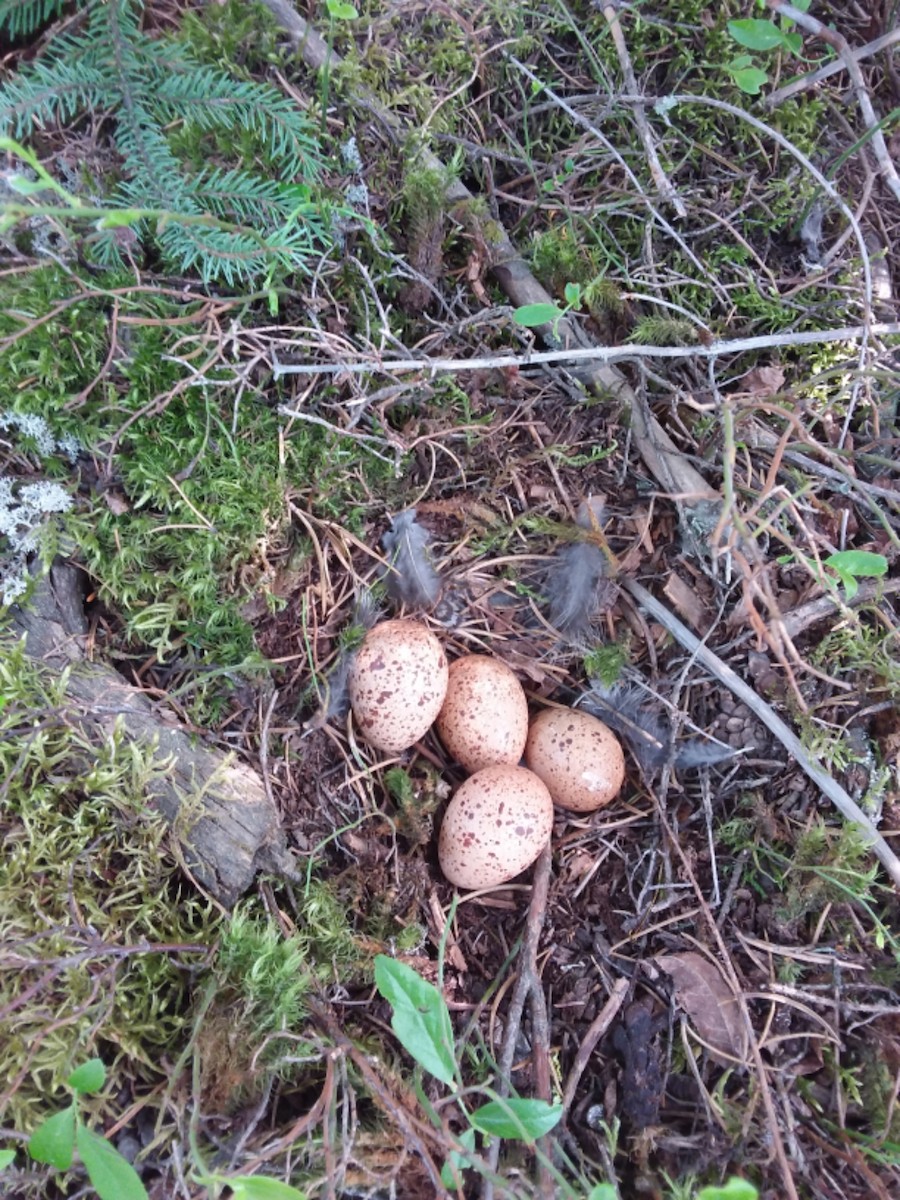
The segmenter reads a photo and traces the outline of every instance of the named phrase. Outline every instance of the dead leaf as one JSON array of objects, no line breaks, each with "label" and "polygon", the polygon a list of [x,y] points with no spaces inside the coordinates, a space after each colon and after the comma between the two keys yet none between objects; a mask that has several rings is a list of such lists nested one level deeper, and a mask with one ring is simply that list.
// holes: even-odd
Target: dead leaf
[{"label": "dead leaf", "polygon": [[103,495],[104,501],[112,514],[118,516],[123,515],[131,511],[131,506],[123,494],[115,491],[106,491]]},{"label": "dead leaf", "polygon": [[673,572],[669,576],[664,589],[665,594],[685,620],[697,632],[704,635],[707,631],[709,626],[709,615],[697,591],[689,585],[679,576]]},{"label": "dead leaf", "polygon": [[780,391],[784,383],[785,373],[779,366],[763,366],[751,369],[740,381],[740,393],[760,398],[771,397]]},{"label": "dead leaf", "polygon": [[656,956],[654,960],[657,966],[673,979],[676,1001],[686,1014],[715,1061],[728,1066],[736,1059],[745,1064],[748,1054],[748,1037],[737,996],[717,966],[698,952],[685,952],[680,954]]}]

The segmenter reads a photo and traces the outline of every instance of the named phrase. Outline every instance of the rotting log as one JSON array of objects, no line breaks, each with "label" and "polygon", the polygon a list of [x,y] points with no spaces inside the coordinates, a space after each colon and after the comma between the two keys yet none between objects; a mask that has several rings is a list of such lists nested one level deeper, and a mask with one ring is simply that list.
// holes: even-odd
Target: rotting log
[{"label": "rotting log", "polygon": [[230,755],[203,744],[164,706],[130,684],[112,667],[88,659],[83,571],[59,559],[37,585],[25,607],[12,609],[12,633],[24,638],[27,656],[58,677],[67,669],[64,718],[79,728],[89,745],[102,746],[119,725],[129,739],[154,750],[156,759],[166,763],[165,776],[155,775],[147,786],[147,799],[169,824],[177,852],[194,879],[223,905],[230,908],[252,884],[259,870],[292,877],[291,861],[275,806],[259,774]]}]

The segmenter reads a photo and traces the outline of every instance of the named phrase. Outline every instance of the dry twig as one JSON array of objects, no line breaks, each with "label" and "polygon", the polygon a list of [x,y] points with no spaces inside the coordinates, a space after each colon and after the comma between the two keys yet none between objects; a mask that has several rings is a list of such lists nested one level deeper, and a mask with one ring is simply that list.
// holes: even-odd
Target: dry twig
[{"label": "dry twig", "polygon": [[836,30],[825,25],[816,18],[781,0],[767,0],[771,10],[793,21],[799,26],[831,46],[840,57],[850,76],[864,123],[869,134],[872,148],[884,179],[896,199],[900,202],[900,179],[884,138],[879,119],[874,110],[858,61],[845,38]]},{"label": "dry twig", "polygon": [[[825,80],[835,74],[846,69],[847,63],[847,56],[842,56],[840,61],[833,61],[814,71],[795,80],[770,94],[765,101],[767,109],[773,110],[785,101]],[[886,33],[861,47],[854,49],[848,48],[849,57],[857,62],[881,52],[900,41],[900,26]]]},{"label": "dry twig", "polygon": [[[642,103],[634,102],[633,107],[634,117],[647,158],[648,165],[660,196],[672,205],[679,217],[687,218],[687,209],[671,182],[667,177],[659,161],[653,136],[646,117],[645,108]],[[619,11],[613,4],[604,4],[603,15],[609,26],[619,59],[627,90],[632,93],[638,93],[638,86],[621,26]]]},{"label": "dry twig", "polygon": [[807,775],[832,802],[846,820],[857,826],[896,886],[900,889],[900,861],[870,819],[841,786],[811,757],[795,734],[766,702],[662,604],[638,583],[625,579],[621,585],[686,649],[721,683],[732,691],[780,741]]}]

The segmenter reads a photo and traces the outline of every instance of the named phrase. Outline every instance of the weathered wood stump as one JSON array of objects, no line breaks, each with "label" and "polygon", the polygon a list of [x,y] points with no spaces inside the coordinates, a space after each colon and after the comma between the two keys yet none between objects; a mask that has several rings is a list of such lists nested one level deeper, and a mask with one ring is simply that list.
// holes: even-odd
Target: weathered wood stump
[{"label": "weathered wood stump", "polygon": [[294,876],[277,812],[258,773],[232,757],[205,745],[183,727],[169,710],[126,682],[113,668],[87,659],[86,640],[88,625],[84,610],[84,575],[77,567],[58,559],[24,608],[12,609],[12,631],[24,636],[27,655],[58,676],[69,667],[66,691],[67,718],[80,728],[89,744],[102,745],[119,722],[127,736],[143,746],[155,746],[155,757],[168,765],[165,777],[155,777],[147,787],[149,802],[168,822],[179,853],[193,877],[221,903],[229,908],[251,885],[259,870]]}]

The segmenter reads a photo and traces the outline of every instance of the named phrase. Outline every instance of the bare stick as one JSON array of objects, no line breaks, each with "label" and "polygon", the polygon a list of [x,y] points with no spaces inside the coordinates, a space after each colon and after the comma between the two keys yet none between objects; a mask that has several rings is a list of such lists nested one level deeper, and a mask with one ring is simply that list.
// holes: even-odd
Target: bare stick
[{"label": "bare stick", "polygon": [[631,984],[627,978],[620,978],[615,983],[606,1003],[585,1034],[566,1082],[562,1100],[564,1115],[568,1113],[574,1100],[577,1087],[597,1044],[606,1033],[621,1008]]},{"label": "bare stick", "polygon": [[[505,1031],[499,1064],[498,1092],[501,1097],[507,1097],[511,1089],[510,1080],[525,1003],[529,995],[542,990],[537,968],[537,953],[546,913],[552,857],[549,841],[535,866],[525,937],[519,957],[519,972],[507,1014]],[[494,1140],[486,1157],[492,1172],[496,1172],[500,1149],[499,1140]],[[482,1188],[482,1200],[493,1200],[493,1179],[485,1178]],[[542,1074],[546,1064],[535,1063],[537,1076]],[[537,1038],[533,1029],[533,1052],[538,1053]],[[546,1053],[546,1043],[542,1050]]]},{"label": "bare stick", "polygon": [[828,27],[814,17],[780,0],[768,0],[769,7],[775,12],[791,20],[832,47],[840,57],[850,76],[864,123],[871,136],[871,145],[883,177],[896,199],[900,202],[900,178],[887,147],[881,127],[870,98],[858,62],[845,38],[835,30]]},{"label": "bare stick", "polygon": [[[790,98],[812,87],[833,75],[846,69],[846,58],[839,61],[833,61],[818,69],[793,81],[772,93],[765,100],[766,107],[772,110]],[[900,26],[857,49],[850,49],[849,54],[855,62],[859,62],[891,46],[900,40]]]},{"label": "bare stick", "polygon": [[900,321],[866,326],[860,325],[828,330],[808,330],[739,339],[723,340],[687,347],[668,347],[638,344],[609,347],[577,347],[515,355],[491,355],[460,359],[450,358],[369,359],[334,363],[294,364],[281,362],[273,355],[272,374],[276,379],[286,375],[323,375],[377,372],[392,375],[415,371],[433,374],[495,369],[519,368],[548,363],[577,363],[598,362],[611,363],[644,359],[672,359],[709,358],[772,348],[859,340],[867,335],[888,336],[900,333]]},{"label": "bare stick", "polygon": [[900,889],[900,861],[870,819],[841,786],[808,753],[796,735],[764,700],[646,589],[636,582],[625,580],[621,585],[686,649],[741,700],[778,739],[808,776],[832,802],[846,820],[856,825],[896,886]]},{"label": "bare stick", "polygon": [[[684,219],[688,216],[686,207],[663,170],[658,158],[655,142],[646,115],[643,103],[635,102],[633,106],[634,118],[647,158],[648,165],[655,184],[661,197],[673,206],[678,216]],[[603,15],[609,26],[619,59],[626,86],[629,92],[637,94],[639,90],[625,39],[622,31],[619,12],[611,3],[603,6]]]}]

